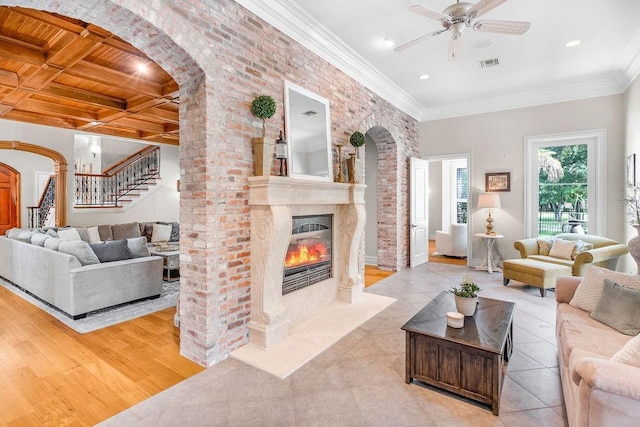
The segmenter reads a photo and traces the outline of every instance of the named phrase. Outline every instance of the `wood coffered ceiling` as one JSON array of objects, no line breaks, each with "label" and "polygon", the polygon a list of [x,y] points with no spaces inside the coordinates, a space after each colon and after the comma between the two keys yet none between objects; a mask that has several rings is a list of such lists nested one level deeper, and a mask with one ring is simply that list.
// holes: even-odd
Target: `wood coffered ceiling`
[{"label": "wood coffered ceiling", "polygon": [[[92,24],[50,13],[15,7],[0,7],[0,118],[51,126],[74,129],[103,134],[177,145],[179,141],[179,108],[178,85],[162,68],[147,58],[143,53],[109,32]],[[137,69],[140,63],[147,65],[144,74]]]}]

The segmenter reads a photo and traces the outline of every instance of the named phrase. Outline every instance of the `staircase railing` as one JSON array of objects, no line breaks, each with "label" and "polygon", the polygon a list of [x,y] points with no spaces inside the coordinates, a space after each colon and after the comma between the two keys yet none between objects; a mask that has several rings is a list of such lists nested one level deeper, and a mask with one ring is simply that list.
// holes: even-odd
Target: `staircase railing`
[{"label": "staircase railing", "polygon": [[75,174],[75,206],[84,207],[122,207],[122,201],[127,195],[143,186],[153,179],[160,178],[160,149],[156,146],[149,146],[137,152],[115,165],[108,168],[101,175],[91,174]]},{"label": "staircase railing", "polygon": [[55,207],[55,175],[53,175],[48,178],[38,203],[37,206],[31,206],[27,207],[28,217],[28,223],[30,228],[43,227],[45,224],[47,216],[51,209]]}]

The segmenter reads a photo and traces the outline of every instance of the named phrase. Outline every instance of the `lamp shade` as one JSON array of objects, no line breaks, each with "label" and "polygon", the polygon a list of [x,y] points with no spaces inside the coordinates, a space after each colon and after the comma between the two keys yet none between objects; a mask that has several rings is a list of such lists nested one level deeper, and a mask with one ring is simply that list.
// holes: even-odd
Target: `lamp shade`
[{"label": "lamp shade", "polygon": [[486,193],[479,195],[478,204],[478,208],[501,208],[501,206],[499,194],[495,193]]}]

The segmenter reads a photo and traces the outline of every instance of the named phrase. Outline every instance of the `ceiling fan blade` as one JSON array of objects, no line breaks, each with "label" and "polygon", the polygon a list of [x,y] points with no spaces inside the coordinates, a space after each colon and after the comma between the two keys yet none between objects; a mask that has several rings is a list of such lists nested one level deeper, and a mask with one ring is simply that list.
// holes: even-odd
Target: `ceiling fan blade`
[{"label": "ceiling fan blade", "polygon": [[462,39],[461,37],[453,38],[453,36],[450,40],[449,46],[448,59],[450,61],[454,61],[460,57],[462,52]]},{"label": "ceiling fan blade", "polygon": [[437,31],[422,36],[416,39],[399,46],[397,46],[394,50],[394,52],[398,52],[406,49],[427,39],[442,33],[443,32],[447,30],[445,29]]},{"label": "ceiling fan blade", "polygon": [[476,22],[473,26],[474,30],[485,32],[500,33],[514,35],[521,35],[528,31],[531,25],[531,22],[511,21],[500,21],[483,20]]},{"label": "ceiling fan blade", "polygon": [[436,10],[420,5],[413,5],[408,8],[409,12],[410,11],[417,14],[433,19],[440,21],[444,20],[450,22],[452,17]]},{"label": "ceiling fan blade", "polygon": [[471,7],[468,12],[469,17],[473,19],[481,16],[485,14],[507,1],[508,0],[481,0]]}]

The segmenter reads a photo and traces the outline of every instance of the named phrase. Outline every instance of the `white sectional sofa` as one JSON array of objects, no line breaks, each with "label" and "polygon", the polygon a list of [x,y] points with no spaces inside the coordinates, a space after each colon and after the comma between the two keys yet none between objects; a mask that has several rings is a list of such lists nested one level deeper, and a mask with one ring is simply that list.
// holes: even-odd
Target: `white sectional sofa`
[{"label": "white sectional sofa", "polygon": [[117,261],[83,265],[76,256],[22,241],[0,236],[0,276],[33,295],[74,318],[83,317],[89,312],[119,304],[147,298],[159,297],[162,291],[163,259],[157,256],[147,256]]}]

